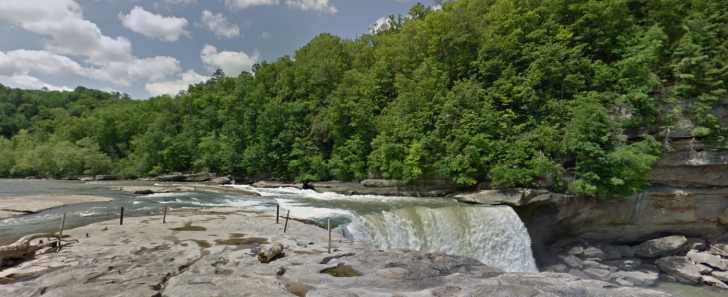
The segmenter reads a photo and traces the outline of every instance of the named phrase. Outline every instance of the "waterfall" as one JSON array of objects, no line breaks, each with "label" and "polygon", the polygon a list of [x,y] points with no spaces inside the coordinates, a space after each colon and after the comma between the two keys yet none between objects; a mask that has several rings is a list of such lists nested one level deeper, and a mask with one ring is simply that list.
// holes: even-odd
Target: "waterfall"
[{"label": "waterfall", "polygon": [[530,238],[525,227],[513,209],[507,206],[487,207],[476,207],[472,206],[462,207],[455,206],[438,208],[416,207],[396,209],[361,216],[354,215],[352,222],[341,232],[354,240],[361,242],[369,249],[379,249],[402,248],[430,252],[441,252],[475,258],[488,265],[512,272],[538,272],[532,253]]}]

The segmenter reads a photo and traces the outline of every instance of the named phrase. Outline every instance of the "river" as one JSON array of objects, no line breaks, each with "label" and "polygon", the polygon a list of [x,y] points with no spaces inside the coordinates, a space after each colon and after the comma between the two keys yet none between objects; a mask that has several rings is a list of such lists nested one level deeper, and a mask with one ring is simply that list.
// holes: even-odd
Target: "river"
[{"label": "river", "polygon": [[[66,226],[71,228],[118,218],[121,205],[125,206],[125,216],[160,215],[166,205],[170,211],[205,208],[232,208],[275,212],[276,205],[280,205],[282,214],[290,210],[291,216],[309,219],[324,224],[330,219],[334,230],[353,240],[361,242],[369,249],[405,248],[423,251],[438,252],[473,257],[489,265],[513,272],[538,272],[532,253],[530,239],[525,227],[513,210],[507,206],[482,206],[463,204],[451,199],[438,197],[400,197],[368,195],[351,196],[290,188],[277,188],[265,189],[236,185],[230,187],[259,192],[261,196],[209,193],[174,193],[139,195],[107,190],[112,186],[155,185],[151,182],[115,181],[98,181],[90,182],[43,180],[0,180],[0,198],[43,194],[94,195],[118,198],[114,201],[73,205],[51,209],[35,214],[0,220],[0,243],[7,243],[25,234],[57,230],[62,213],[67,213]],[[159,185],[176,185],[170,183]]]}]

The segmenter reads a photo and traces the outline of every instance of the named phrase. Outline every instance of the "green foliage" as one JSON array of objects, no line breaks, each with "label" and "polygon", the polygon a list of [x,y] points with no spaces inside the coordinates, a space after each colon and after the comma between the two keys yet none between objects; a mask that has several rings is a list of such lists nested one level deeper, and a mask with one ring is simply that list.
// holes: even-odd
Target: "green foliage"
[{"label": "green foliage", "polygon": [[693,124],[692,136],[725,146],[726,126],[713,110],[726,103],[728,86],[728,1],[620,0],[606,1],[584,0],[532,1],[512,0],[441,0],[442,10],[415,3],[407,17],[391,15],[386,25],[352,40],[321,33],[290,56],[254,65],[253,72],[230,77],[217,70],[209,80],[195,84],[174,96],[159,96],[143,101],[131,100],[127,94],[109,93],[78,87],[72,92],[10,89],[0,85],[0,177],[34,175],[61,177],[76,174],[114,173],[129,178],[179,171],[207,171],[256,177],[271,177],[302,182],[331,179],[356,180],[373,177],[411,181],[441,177],[467,186],[489,180],[496,186],[549,187],[553,190],[606,199],[641,190],[660,153],[660,144],[649,135],[629,140],[623,131],[630,129],[674,128],[687,122]]}]

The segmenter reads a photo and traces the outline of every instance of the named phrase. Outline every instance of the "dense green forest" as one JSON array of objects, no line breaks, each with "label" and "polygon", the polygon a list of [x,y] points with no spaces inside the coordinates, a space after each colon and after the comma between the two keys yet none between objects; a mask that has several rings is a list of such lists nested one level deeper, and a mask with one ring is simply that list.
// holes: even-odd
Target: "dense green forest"
[{"label": "dense green forest", "polygon": [[[605,198],[631,193],[645,186],[648,174],[661,153],[662,145],[648,134],[667,129],[687,129],[718,147],[725,146],[726,129],[710,109],[726,103],[728,82],[728,0],[553,0],[549,1],[491,0],[459,0],[443,2],[441,11],[418,3],[410,9],[409,16],[390,17],[389,23],[353,40],[322,33],[292,55],[254,65],[252,72],[228,77],[219,70],[209,79],[173,96],[161,96],[138,101],[118,93],[108,93],[79,87],[73,92],[12,89],[0,86],[0,177],[10,177],[113,173],[128,178],[156,175],[174,171],[212,172],[242,176],[302,181],[377,178],[412,180],[442,178],[468,185],[491,179],[494,185],[541,186],[578,195]],[[628,137],[630,131],[649,131],[641,136]]]}]

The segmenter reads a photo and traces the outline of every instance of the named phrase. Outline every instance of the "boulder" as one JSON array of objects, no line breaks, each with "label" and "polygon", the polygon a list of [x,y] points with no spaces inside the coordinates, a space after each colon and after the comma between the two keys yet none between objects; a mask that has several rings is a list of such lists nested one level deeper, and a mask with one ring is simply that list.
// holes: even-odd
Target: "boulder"
[{"label": "boulder", "polygon": [[526,205],[530,198],[540,195],[549,193],[547,190],[539,189],[510,188],[508,189],[488,190],[484,190],[474,193],[456,195],[452,198],[466,202],[491,205],[504,205],[519,206]]},{"label": "boulder", "polygon": [[181,182],[185,181],[185,175],[184,175],[180,173],[173,173],[166,175],[159,176],[155,179],[159,182]]},{"label": "boulder", "polygon": [[714,277],[722,281],[727,282],[728,282],[728,272],[724,271],[714,271],[710,274]]},{"label": "boulder", "polygon": [[725,284],[725,283],[718,279],[714,277],[706,275],[703,275],[701,279],[702,283],[721,289],[728,289],[728,285]]},{"label": "boulder", "polygon": [[705,252],[698,252],[694,250],[689,251],[686,256],[693,261],[697,263],[705,264],[712,267],[722,270],[728,270],[728,260],[723,259],[719,256],[710,254]]},{"label": "boulder", "polygon": [[304,184],[300,183],[289,183],[277,181],[261,181],[251,184],[255,187],[260,188],[293,188],[302,189],[304,188]]},{"label": "boulder", "polygon": [[675,278],[680,283],[693,285],[699,283],[702,276],[700,272],[702,269],[692,262],[688,257],[671,256],[658,259],[656,262],[657,266],[664,272]]},{"label": "boulder", "polygon": [[580,259],[572,255],[570,255],[563,258],[564,263],[573,268],[583,269],[583,261]]},{"label": "boulder", "polygon": [[618,260],[622,258],[622,256],[620,250],[616,247],[610,245],[606,245],[601,247],[601,250],[604,252],[605,256],[604,260]]},{"label": "boulder", "polygon": [[569,248],[568,254],[573,255],[581,255],[584,251],[584,249],[580,246],[575,246],[570,249]]},{"label": "boulder", "polygon": [[621,270],[623,270],[628,271],[637,269],[641,267],[641,260],[636,258],[627,258],[625,259],[615,260],[605,261],[604,264],[607,265],[619,268]]},{"label": "boulder", "polygon": [[210,182],[216,183],[221,185],[225,185],[233,183],[232,182],[232,181],[229,177],[223,176],[225,177],[216,177],[211,179]]},{"label": "boulder", "polygon": [[659,274],[655,272],[628,271],[621,271],[614,274],[618,279],[621,278],[628,281],[633,283],[634,285],[643,286],[650,286],[656,283],[659,277]]},{"label": "boulder", "polygon": [[677,235],[675,236],[671,236],[650,240],[634,247],[635,255],[647,258],[655,258],[667,255],[673,255],[683,250],[689,245],[686,237],[681,235]]},{"label": "boulder", "polygon": [[612,280],[615,277],[611,277],[611,272],[607,270],[602,269],[598,269],[590,268],[583,271],[585,275],[591,278],[608,282]]},{"label": "boulder", "polygon": [[606,254],[600,249],[595,247],[588,247],[588,248],[584,250],[581,256],[583,259],[590,258],[595,258],[600,260],[604,260],[606,258]]},{"label": "boulder", "polygon": [[627,258],[632,258],[634,255],[634,248],[633,250],[630,246],[624,245],[618,245],[620,246],[616,246],[616,247],[619,251],[622,257]]}]

